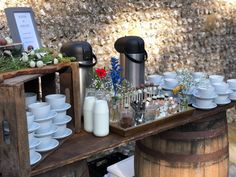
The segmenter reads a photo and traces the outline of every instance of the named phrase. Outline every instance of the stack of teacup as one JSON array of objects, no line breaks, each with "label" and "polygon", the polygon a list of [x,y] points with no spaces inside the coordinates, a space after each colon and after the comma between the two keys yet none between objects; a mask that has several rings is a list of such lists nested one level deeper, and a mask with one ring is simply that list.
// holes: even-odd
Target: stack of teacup
[{"label": "stack of teacup", "polygon": [[69,123],[72,119],[71,117],[66,114],[67,110],[72,106],[70,104],[66,103],[66,96],[62,94],[50,94],[45,97],[46,102],[50,104],[53,111],[54,111],[57,113],[53,120],[53,124],[57,127],[57,131],[53,133],[53,138],[57,139],[61,139],[67,137],[72,134],[72,130],[68,128],[67,127],[67,123]]},{"label": "stack of teacup", "polygon": [[209,79],[212,85],[215,89],[216,95],[217,93],[217,97],[214,100],[214,102],[218,105],[222,105],[230,103],[232,101],[229,98],[229,96],[232,92],[233,91],[229,89],[229,85],[228,84],[224,82],[224,76],[222,75],[211,75],[210,74]]},{"label": "stack of teacup", "polygon": [[[33,114],[30,112],[26,112],[27,123],[28,137],[29,148],[30,152],[29,151],[30,157],[30,164],[33,165],[39,161],[42,157],[40,153],[36,152],[36,147],[40,144],[40,140],[35,137],[35,131],[40,128],[40,126],[39,124],[35,122],[35,118]],[[26,110],[28,110],[28,106],[31,104],[35,103],[37,100],[37,95],[34,93],[30,92],[26,92],[25,95],[25,106]]]},{"label": "stack of teacup", "polygon": [[193,107],[201,109],[211,109],[216,107],[217,106],[214,102],[214,100],[217,96],[214,90],[216,90],[211,85],[207,85],[205,86],[201,86],[197,87],[194,93],[193,94],[194,98],[195,97],[193,105],[192,103]]},{"label": "stack of teacup", "polygon": [[162,87],[166,95],[167,94],[169,96],[173,96],[173,94],[172,90],[178,85],[178,81],[176,77],[177,77],[177,73],[173,71],[169,71],[171,72],[164,72],[163,75],[163,82],[161,83],[161,87]]},{"label": "stack of teacup", "polygon": [[39,153],[35,151],[35,148],[40,144],[40,140],[36,138],[35,137],[35,131],[39,129],[40,127],[40,125],[38,123],[34,122],[34,115],[30,112],[26,112],[27,121],[28,135],[29,146],[30,154],[30,164],[32,165],[36,163],[42,158],[41,154],[39,154]]},{"label": "stack of teacup", "polygon": [[232,94],[231,92],[229,96],[230,100],[236,101],[236,79],[228,79],[227,82],[229,86],[229,89],[232,90]]},{"label": "stack of teacup", "polygon": [[53,135],[57,130],[57,129],[53,124],[53,119],[57,114],[58,113],[52,110],[51,111],[51,107],[49,103],[45,102],[38,102],[28,105],[29,111],[33,114],[35,118],[34,121],[38,123],[41,126],[35,131],[35,135],[34,136],[40,140],[40,144],[37,146],[36,147],[36,151],[41,152],[45,152],[53,149],[59,145],[59,142],[55,139],[53,139]]}]

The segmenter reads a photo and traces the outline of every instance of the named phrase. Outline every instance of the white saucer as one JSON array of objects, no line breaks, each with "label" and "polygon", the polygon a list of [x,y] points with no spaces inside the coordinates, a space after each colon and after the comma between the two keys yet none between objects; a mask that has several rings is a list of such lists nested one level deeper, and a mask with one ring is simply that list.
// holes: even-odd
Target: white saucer
[{"label": "white saucer", "polygon": [[57,139],[61,139],[67,137],[72,134],[72,130],[68,128],[66,128],[63,135],[58,136],[54,136],[53,134],[53,138]]},{"label": "white saucer", "polygon": [[166,86],[164,83],[165,82],[161,83],[160,84],[160,88],[161,86],[163,90],[171,91],[170,90],[172,91],[175,87],[171,88]]},{"label": "white saucer", "polygon": [[57,123],[54,122],[55,125],[61,125],[66,124],[72,120],[72,118],[68,115],[67,114],[64,118],[64,120],[60,122],[55,122]]},{"label": "white saucer", "polygon": [[36,138],[35,137],[30,145],[29,143],[29,148],[31,149],[39,145],[40,144],[40,140],[39,140]]},{"label": "white saucer", "polygon": [[35,134],[34,136],[39,138],[42,137],[50,135],[56,132],[57,131],[57,127],[54,125],[53,125],[49,132],[48,132],[41,134]]},{"label": "white saucer", "polygon": [[224,93],[219,93],[215,92],[219,95],[227,95],[233,93],[233,91],[229,89],[230,90],[228,90]]},{"label": "white saucer", "polygon": [[30,165],[33,165],[40,161],[42,157],[41,154],[37,153],[39,152],[34,152],[34,156],[33,156],[31,160],[30,158]]},{"label": "white saucer", "polygon": [[235,91],[236,91],[236,88],[233,88],[229,87],[230,90]]},{"label": "white saucer", "polygon": [[35,118],[35,122],[39,122],[47,120],[54,118],[57,114],[57,112],[53,110],[50,110],[49,114],[45,117],[44,118],[36,119]]},{"label": "white saucer", "polygon": [[48,146],[44,148],[38,149],[36,146],[36,151],[41,152],[45,152],[51,150],[55,148],[59,145],[59,141],[55,139],[52,139],[50,143],[49,145],[48,143]]},{"label": "white saucer", "polygon": [[212,109],[217,107],[217,104],[213,103],[213,105],[208,107],[200,107],[196,105],[193,103],[192,106],[199,109],[207,110]]},{"label": "white saucer", "polygon": [[229,97],[230,100],[235,101],[236,101],[236,97]]},{"label": "white saucer", "polygon": [[30,133],[37,130],[39,127],[40,129],[40,124],[35,122],[34,121],[31,127],[29,127],[28,132],[29,133]]},{"label": "white saucer", "polygon": [[225,100],[227,101],[221,102],[216,102],[216,101],[214,102],[218,105],[223,105],[228,104],[232,101],[229,99]]},{"label": "white saucer", "polygon": [[193,93],[193,96],[197,98],[204,99],[213,99],[217,97],[217,94],[215,94],[211,96],[207,97],[203,97],[197,94],[197,92]]},{"label": "white saucer", "polygon": [[53,111],[60,112],[68,110],[71,106],[69,103],[65,103],[64,107],[62,108],[57,109],[53,109]]}]

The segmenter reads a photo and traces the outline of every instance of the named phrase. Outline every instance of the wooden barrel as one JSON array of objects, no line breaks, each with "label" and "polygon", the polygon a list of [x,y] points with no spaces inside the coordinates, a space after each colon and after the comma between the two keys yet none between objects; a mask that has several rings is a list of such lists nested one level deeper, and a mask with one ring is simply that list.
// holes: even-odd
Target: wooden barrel
[{"label": "wooden barrel", "polygon": [[228,142],[227,129],[226,112],[222,112],[211,117],[170,130],[144,139],[136,142],[135,153],[135,177],[228,177]]}]

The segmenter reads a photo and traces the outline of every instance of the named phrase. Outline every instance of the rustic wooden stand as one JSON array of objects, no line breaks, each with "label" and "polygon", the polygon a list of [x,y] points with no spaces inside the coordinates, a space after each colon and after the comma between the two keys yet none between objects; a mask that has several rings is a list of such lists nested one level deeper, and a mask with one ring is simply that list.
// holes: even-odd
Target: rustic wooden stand
[{"label": "rustic wooden stand", "polygon": [[[155,127],[151,127],[124,137],[111,132],[108,136],[101,138],[95,137],[93,134],[82,131],[81,130],[79,107],[79,87],[77,65],[75,64],[56,69],[60,74],[61,82],[61,91],[69,96],[73,108],[70,113],[74,117],[73,126],[75,133],[69,138],[56,150],[49,155],[41,162],[34,167],[30,167],[29,162],[28,145],[25,114],[24,99],[24,91],[37,91],[37,78],[41,76],[42,80],[43,95],[54,92],[55,87],[54,82],[55,76],[53,71],[43,74],[38,74],[19,76],[4,81],[0,86],[0,177],[28,177],[32,176],[43,177],[59,177],[63,176],[84,177],[89,176],[87,171],[86,160],[89,156],[115,148],[131,141],[139,140],[182,125],[219,114],[236,105],[236,101],[227,105],[218,107],[208,111],[194,110],[191,115],[185,116],[177,115],[168,121],[163,121]],[[7,120],[9,122],[11,135],[10,144],[5,144],[3,132],[3,120]]]},{"label": "rustic wooden stand", "polygon": [[[35,92],[44,99],[45,95],[56,93],[58,88],[60,88],[60,93],[66,94],[68,103],[72,105],[68,113],[73,118],[69,126],[70,126],[74,133],[79,133],[81,128],[79,106],[80,108],[79,97],[79,86],[78,63],[65,63],[52,66],[47,66],[42,69],[26,69],[22,71],[12,72],[0,74],[1,77],[5,79],[0,85],[0,176],[5,177],[29,177],[32,169],[29,162],[29,158],[28,137],[25,106],[25,92]],[[7,123],[10,129],[9,136],[10,142],[6,140],[5,128],[3,122]],[[43,159],[50,155],[54,151],[50,151],[43,154]],[[56,79],[59,79],[60,86],[56,86]],[[39,78],[41,78],[41,90],[39,86],[40,85]],[[60,140],[60,145],[66,140]],[[31,74],[29,75],[21,75],[23,74]],[[38,73],[40,74],[33,74]]]}]

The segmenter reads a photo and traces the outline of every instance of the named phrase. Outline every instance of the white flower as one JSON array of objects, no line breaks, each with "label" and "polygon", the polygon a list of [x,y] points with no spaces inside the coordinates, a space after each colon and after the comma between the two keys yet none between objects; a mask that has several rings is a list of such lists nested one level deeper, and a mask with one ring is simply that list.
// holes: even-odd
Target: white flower
[{"label": "white flower", "polygon": [[59,62],[57,58],[54,58],[53,61],[54,64],[58,64]]},{"label": "white flower", "polygon": [[36,53],[36,55],[37,59],[41,59],[43,57],[39,54],[41,53]]},{"label": "white flower", "polygon": [[37,65],[36,64],[35,62],[31,60],[29,64],[31,68],[33,68]]},{"label": "white flower", "polygon": [[13,42],[13,41],[10,37],[6,37],[5,39],[7,42],[7,44],[12,44]]},{"label": "white flower", "polygon": [[28,60],[28,55],[25,53],[24,52],[22,57],[23,58],[21,58],[23,62],[27,62]]},{"label": "white flower", "polygon": [[30,55],[35,55],[35,51],[33,50],[31,50],[29,54]]},{"label": "white flower", "polygon": [[62,59],[63,57],[64,56],[60,53],[59,52],[58,57]]},{"label": "white flower", "polygon": [[10,50],[4,50],[4,54],[6,54],[10,56],[12,56],[12,54]]},{"label": "white flower", "polygon": [[39,60],[41,61],[37,61],[36,66],[37,64],[37,67],[41,68],[41,67],[45,66],[44,65],[43,61]]}]

